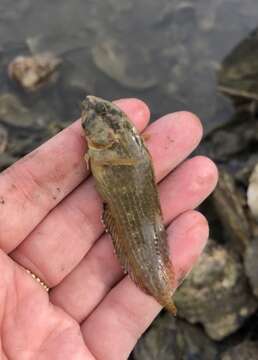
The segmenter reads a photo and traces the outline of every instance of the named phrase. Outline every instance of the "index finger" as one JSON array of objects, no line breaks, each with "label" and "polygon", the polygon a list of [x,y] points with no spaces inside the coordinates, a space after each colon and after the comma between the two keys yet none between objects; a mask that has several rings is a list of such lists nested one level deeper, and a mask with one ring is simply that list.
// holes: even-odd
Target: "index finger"
[{"label": "index finger", "polygon": [[[82,159],[84,155],[86,143],[80,121],[76,122],[61,132],[3,172],[0,176],[0,207],[1,211],[0,224],[0,248],[6,252],[10,252],[20,244],[53,208],[88,176],[85,163]],[[135,99],[126,99],[115,102],[129,117],[140,131],[146,126],[149,120],[149,109],[142,101]]]}]

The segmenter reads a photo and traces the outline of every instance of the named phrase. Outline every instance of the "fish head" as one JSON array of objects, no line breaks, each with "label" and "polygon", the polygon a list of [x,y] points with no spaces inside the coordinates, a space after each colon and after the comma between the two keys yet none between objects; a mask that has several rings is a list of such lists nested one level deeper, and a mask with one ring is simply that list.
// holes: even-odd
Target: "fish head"
[{"label": "fish head", "polygon": [[105,149],[111,147],[114,143],[119,141],[119,133],[122,125],[120,121],[122,117],[122,111],[112,103],[103,99],[93,96],[87,96],[85,100],[82,103],[82,123],[89,146],[89,147],[97,149]]}]

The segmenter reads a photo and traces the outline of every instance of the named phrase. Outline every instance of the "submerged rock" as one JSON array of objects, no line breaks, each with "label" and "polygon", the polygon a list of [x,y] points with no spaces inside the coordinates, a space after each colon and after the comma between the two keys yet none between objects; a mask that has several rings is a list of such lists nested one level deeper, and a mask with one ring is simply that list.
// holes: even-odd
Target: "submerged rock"
[{"label": "submerged rock", "polygon": [[114,39],[106,39],[106,40],[98,42],[92,51],[93,59],[97,67],[107,75],[122,85],[129,88],[140,90],[147,89],[156,85],[157,81],[156,77],[154,75],[154,66],[152,66],[150,54],[146,48],[142,46],[138,46],[134,45],[129,47],[122,42],[120,42]]},{"label": "submerged rock", "polygon": [[48,81],[53,79],[53,74],[57,67],[61,62],[61,60],[50,53],[43,53],[32,56],[18,56],[9,64],[8,69],[8,73],[11,79],[16,80],[24,89],[33,91],[37,89]]},{"label": "submerged rock", "polygon": [[258,268],[257,264],[258,254],[258,238],[257,238],[252,241],[252,242],[247,249],[244,260],[245,268],[246,273],[248,277],[252,288],[255,295],[258,297]]},{"label": "submerged rock", "polygon": [[236,47],[225,59],[222,64],[218,79],[219,83],[219,89],[225,93],[231,96],[244,99],[251,101],[258,101],[258,64],[257,60],[258,50],[258,27],[246,38],[236,46]]},{"label": "submerged rock", "polygon": [[136,346],[134,352],[134,360],[183,360],[194,359],[203,360],[213,360],[217,359],[217,350],[216,346],[205,334],[202,330],[187,323],[179,319],[174,318],[168,314],[163,315],[165,316],[160,316],[153,324],[151,328],[147,332],[139,341]]},{"label": "submerged rock", "polygon": [[220,340],[232,333],[241,327],[245,319],[255,312],[258,306],[258,302],[251,293],[247,280],[244,273],[243,265],[233,253],[227,252],[225,248],[211,240],[209,240],[208,246],[201,259],[190,275],[176,293],[174,297],[178,310],[178,315],[191,323],[202,323],[208,335],[215,340]]},{"label": "submerged rock", "polygon": [[247,192],[247,199],[248,205],[253,216],[257,221],[258,219],[258,163],[257,163],[250,177],[249,184]]},{"label": "submerged rock", "polygon": [[245,200],[241,194],[236,187],[233,177],[229,173],[224,170],[221,170],[218,184],[216,189],[213,195],[213,202],[217,211],[217,214],[225,228],[226,229],[228,238],[231,240],[232,246],[242,254],[245,249],[248,245],[250,241],[250,227],[245,214],[243,207],[245,204]]},{"label": "submerged rock", "polygon": [[239,182],[246,188],[248,187],[251,173],[252,173],[254,167],[258,162],[258,153],[247,153],[239,157],[234,157],[228,162],[227,166],[231,169],[233,170],[233,174],[235,179]]},{"label": "submerged rock", "polygon": [[35,117],[31,111],[23,105],[17,97],[13,94],[9,93],[4,94],[0,95],[0,120],[9,125],[17,126],[22,127],[29,127],[35,124]]},{"label": "submerged rock", "polygon": [[221,360],[257,360],[258,358],[258,343],[256,342],[246,340],[223,353],[221,357]]},{"label": "submerged rock", "polygon": [[258,144],[258,124],[256,119],[254,119],[254,115],[248,109],[244,108],[237,111],[235,115],[231,117],[231,123],[224,127],[215,131],[209,137],[205,139],[200,148],[202,152],[207,156],[211,156],[213,160],[220,161],[229,161],[233,159],[239,159],[239,155],[247,151],[250,155],[249,147]]}]

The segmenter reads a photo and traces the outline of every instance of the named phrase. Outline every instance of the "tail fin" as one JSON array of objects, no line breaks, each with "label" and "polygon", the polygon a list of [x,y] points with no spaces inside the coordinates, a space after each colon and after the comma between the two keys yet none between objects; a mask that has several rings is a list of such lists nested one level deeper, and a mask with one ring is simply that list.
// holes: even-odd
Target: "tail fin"
[{"label": "tail fin", "polygon": [[169,285],[170,289],[168,290],[169,296],[166,296],[166,299],[164,299],[164,305],[165,309],[171,313],[175,316],[176,316],[177,312],[177,310],[172,298],[172,296],[176,289],[178,285],[177,286],[177,281],[175,275],[174,267],[170,259],[168,259],[168,261],[166,265],[166,269],[169,281]]},{"label": "tail fin", "polygon": [[170,312],[171,314],[172,312],[172,315],[176,316],[177,312],[177,309],[172,299],[171,299],[169,303],[165,303],[167,304],[164,306],[166,310]]}]

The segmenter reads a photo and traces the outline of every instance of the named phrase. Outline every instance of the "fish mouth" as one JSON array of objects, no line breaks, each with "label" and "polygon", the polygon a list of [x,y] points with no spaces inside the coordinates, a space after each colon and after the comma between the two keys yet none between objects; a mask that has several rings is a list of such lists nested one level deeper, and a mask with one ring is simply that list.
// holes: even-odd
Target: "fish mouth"
[{"label": "fish mouth", "polygon": [[103,115],[107,113],[109,108],[109,102],[99,97],[94,96],[92,95],[88,95],[84,101],[82,103],[83,110],[84,112],[89,111],[87,112],[91,111],[101,115]]},{"label": "fish mouth", "polygon": [[91,116],[92,113],[96,113],[96,106],[99,102],[101,99],[92,95],[89,95],[82,101],[81,106],[81,122],[82,126],[86,131],[86,123]]},{"label": "fish mouth", "polygon": [[87,103],[90,108],[97,108],[95,107],[99,104],[106,104],[107,102],[107,101],[99,97],[93,96],[94,95],[90,95],[86,96],[85,102]]},{"label": "fish mouth", "polygon": [[91,110],[89,109],[94,109],[95,106],[99,99],[99,98],[96,97],[91,95],[88,95],[82,102],[82,111],[86,112],[87,111]]},{"label": "fish mouth", "polygon": [[105,102],[105,100],[99,97],[97,97],[93,95],[88,95],[87,97],[86,95],[86,100],[87,100],[90,102],[88,103],[95,104],[98,102]]}]

